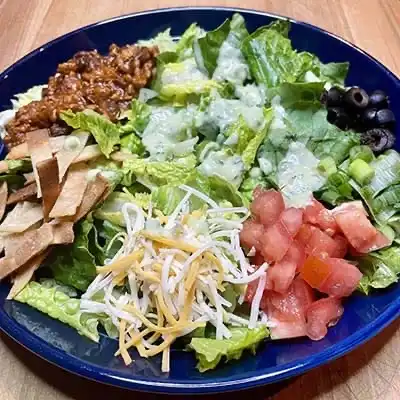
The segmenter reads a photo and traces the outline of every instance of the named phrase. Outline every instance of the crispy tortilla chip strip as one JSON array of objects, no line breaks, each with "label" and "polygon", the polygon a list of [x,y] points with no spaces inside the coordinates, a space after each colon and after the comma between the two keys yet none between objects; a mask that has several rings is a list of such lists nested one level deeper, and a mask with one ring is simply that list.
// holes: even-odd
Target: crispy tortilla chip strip
[{"label": "crispy tortilla chip strip", "polygon": [[37,191],[37,186],[35,182],[32,183],[10,194],[7,201],[7,205],[9,205],[29,200],[36,199]]},{"label": "crispy tortilla chip strip", "polygon": [[6,161],[2,160],[1,162],[0,160],[0,173],[4,173],[8,172],[9,169],[8,164]]},{"label": "crispy tortilla chip strip", "polygon": [[43,213],[42,206],[39,204],[25,201],[16,205],[12,211],[8,213],[5,219],[0,226],[0,232],[15,233],[19,233],[23,232],[27,230],[35,224],[43,219]]},{"label": "crispy tortilla chip strip", "polygon": [[[27,141],[21,144],[12,148],[5,158],[8,160],[12,160],[24,158],[29,157],[30,153],[29,151]],[[52,153],[56,153],[61,150],[64,145],[65,140],[67,136],[59,136],[55,137],[49,137],[49,143]],[[39,131],[33,131],[34,133]],[[33,132],[28,132],[31,133]]]},{"label": "crispy tortilla chip strip", "polygon": [[61,186],[58,179],[59,175],[57,159],[53,158],[39,162],[36,166],[40,182],[41,189],[42,193],[42,201],[43,213],[45,221],[47,221],[49,216],[50,212],[54,206],[60,194]]},{"label": "crispy tortilla chip strip", "polygon": [[97,158],[101,156],[102,156],[102,152],[97,144],[93,145],[90,145],[85,147],[81,153],[73,160],[73,164],[82,162],[86,162]]},{"label": "crispy tortilla chip strip", "polygon": [[110,154],[110,158],[114,161],[121,162],[125,161],[129,159],[137,159],[137,155],[132,154],[119,151],[115,151],[114,153]]},{"label": "crispy tortilla chip strip", "polygon": [[94,180],[90,181],[83,196],[83,200],[76,213],[73,219],[74,222],[76,222],[87,215],[97,204],[101,201],[104,194],[109,189],[108,181],[99,174],[97,174]]},{"label": "crispy tortilla chip strip", "polygon": [[40,198],[41,196],[41,191],[39,178],[37,170],[37,164],[42,161],[52,158],[52,150],[49,143],[49,133],[48,129],[41,129],[36,131],[28,132],[26,135],[27,144],[29,153],[31,158],[33,170],[35,176],[35,180],[37,185],[37,197]]},{"label": "crispy tortilla chip strip", "polygon": [[0,186],[0,221],[1,221],[4,215],[6,206],[7,204],[8,188],[7,183],[5,180]]},{"label": "crispy tortilla chip strip", "polygon": [[30,260],[44,251],[52,244],[54,236],[53,233],[53,226],[45,222],[40,228],[26,232],[24,236],[24,240],[20,246],[15,251],[13,257],[6,256],[0,259],[0,280],[12,273],[25,264]]},{"label": "crispy tortilla chip strip", "polygon": [[88,182],[87,178],[88,168],[86,164],[82,163],[71,166],[69,170],[63,187],[59,196],[54,206],[49,215],[51,218],[55,218],[75,215],[82,201]]},{"label": "crispy tortilla chip strip", "polygon": [[34,273],[40,266],[50,253],[50,249],[47,249],[46,251],[30,260],[23,266],[18,270],[13,280],[13,285],[7,297],[8,301],[12,299],[29,283],[32,278]]},{"label": "crispy tortilla chip strip", "polygon": [[53,227],[53,239],[52,244],[68,244],[73,243],[74,239],[74,237],[73,222],[60,222],[58,221],[53,223],[53,220],[51,223]]},{"label": "crispy tortilla chip strip", "polygon": [[87,132],[81,131],[77,131],[72,133],[66,140],[64,145],[60,151],[56,155],[58,166],[59,178],[59,182],[62,182],[63,178],[67,171],[70,165],[73,163],[74,159],[78,157],[85,147],[90,134]]}]

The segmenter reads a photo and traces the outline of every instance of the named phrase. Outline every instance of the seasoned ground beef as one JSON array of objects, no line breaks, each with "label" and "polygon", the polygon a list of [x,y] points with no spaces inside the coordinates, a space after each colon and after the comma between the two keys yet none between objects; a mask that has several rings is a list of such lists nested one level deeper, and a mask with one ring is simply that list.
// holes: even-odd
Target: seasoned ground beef
[{"label": "seasoned ground beef", "polygon": [[49,128],[52,136],[62,135],[69,132],[69,128],[59,118],[60,112],[65,110],[80,111],[89,108],[105,115],[115,122],[120,111],[126,109],[133,98],[137,96],[140,89],[148,85],[153,76],[155,68],[155,58],[158,53],[157,48],[150,48],[127,45],[122,47],[112,44],[109,49],[109,54],[105,56],[100,55],[96,50],[79,52],[71,59],[59,65],[56,74],[49,79],[47,88],[43,90],[43,100],[33,102],[19,109],[14,119],[6,126],[7,134],[5,142],[9,148],[13,147],[25,141],[25,133],[36,129]]}]

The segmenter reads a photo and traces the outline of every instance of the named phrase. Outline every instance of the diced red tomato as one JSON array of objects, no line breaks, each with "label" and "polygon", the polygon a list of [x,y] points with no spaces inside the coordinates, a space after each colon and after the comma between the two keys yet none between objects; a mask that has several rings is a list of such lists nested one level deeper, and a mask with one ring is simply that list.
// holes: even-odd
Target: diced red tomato
[{"label": "diced red tomato", "polygon": [[305,210],[304,221],[317,226],[331,236],[335,234],[338,230],[338,226],[333,216],[330,211],[325,208],[321,203],[314,199],[310,205],[306,206]]},{"label": "diced red tomato", "polygon": [[320,288],[332,273],[332,266],[322,259],[316,256],[310,255],[306,260],[303,266],[300,270],[300,275],[302,279],[306,282],[312,287],[316,289]]},{"label": "diced red tomato", "polygon": [[303,224],[298,233],[296,236],[296,240],[302,245],[305,247],[309,242],[313,233],[313,229],[314,227],[309,224]]},{"label": "diced red tomato", "polygon": [[286,293],[282,294],[270,291],[265,291],[263,301],[266,308],[264,309],[267,313],[270,320],[277,325],[271,328],[271,338],[278,339],[302,336],[305,336],[305,313],[314,300],[313,290],[303,280],[296,278]]},{"label": "diced red tomato", "polygon": [[371,223],[368,219],[364,207],[357,201],[355,202],[345,203],[333,210],[333,214],[337,223],[350,244],[358,251],[373,241],[376,236],[377,232],[376,228]]},{"label": "diced red tomato", "polygon": [[251,211],[254,217],[260,222],[267,227],[273,225],[278,219],[280,215],[285,209],[284,201],[281,193],[275,190],[262,190],[257,187],[254,193],[254,199],[251,205]]},{"label": "diced red tomato", "polygon": [[291,236],[282,222],[278,221],[273,225],[267,228],[261,240],[261,252],[267,262],[277,262],[281,260],[285,255],[289,248],[293,240]]},{"label": "diced red tomato", "polygon": [[316,256],[330,256],[337,253],[338,245],[334,239],[320,229],[314,226],[307,224],[303,224],[296,238],[298,241],[304,245],[307,254],[312,254]]},{"label": "diced red tomato", "polygon": [[340,298],[349,296],[355,291],[362,277],[362,274],[356,266],[342,259],[334,258],[330,258],[325,261],[332,267],[332,271],[329,277],[322,283],[318,289],[322,292],[331,295],[329,296]]},{"label": "diced red tomato", "polygon": [[331,296],[339,298],[349,296],[357,287],[360,281],[362,274],[357,267],[343,259],[331,258],[321,259],[314,256],[309,256],[300,271],[300,276],[312,287]]},{"label": "diced red tomato", "polygon": [[296,264],[296,272],[300,272],[299,271],[303,265],[306,259],[306,255],[304,247],[298,240],[294,240],[290,248],[292,258],[295,260]]},{"label": "diced red tomato", "polygon": [[335,298],[324,298],[313,303],[307,310],[306,317],[307,323],[306,328],[308,337],[313,340],[320,340],[326,336],[327,332],[327,327],[335,325],[338,322],[344,311],[340,300]]},{"label": "diced red tomato", "polygon": [[270,321],[274,326],[270,328],[270,335],[273,340],[293,338],[307,336],[307,329],[305,321],[280,321],[272,317]]},{"label": "diced red tomato", "polygon": [[368,253],[388,246],[392,243],[391,242],[384,234],[377,230],[375,237],[370,241],[365,244],[365,246],[362,246],[357,249],[361,253]]},{"label": "diced red tomato", "polygon": [[302,209],[290,207],[283,211],[280,217],[280,219],[283,224],[292,237],[296,236],[302,225],[303,221],[303,211]]},{"label": "diced red tomato", "polygon": [[342,235],[341,234],[337,234],[333,236],[333,239],[336,243],[336,248],[332,254],[331,255],[332,257],[339,258],[344,258],[346,255],[348,251],[348,242],[346,238]]},{"label": "diced red tomato", "polygon": [[317,226],[319,213],[324,210],[325,210],[325,208],[321,203],[314,199],[313,199],[312,203],[306,206],[305,209],[304,218],[304,222],[309,223]]},{"label": "diced red tomato", "polygon": [[243,223],[243,227],[240,233],[240,240],[242,245],[250,250],[253,246],[256,250],[260,251],[262,247],[261,246],[261,239],[264,234],[265,230],[263,225],[252,220],[248,220]]}]

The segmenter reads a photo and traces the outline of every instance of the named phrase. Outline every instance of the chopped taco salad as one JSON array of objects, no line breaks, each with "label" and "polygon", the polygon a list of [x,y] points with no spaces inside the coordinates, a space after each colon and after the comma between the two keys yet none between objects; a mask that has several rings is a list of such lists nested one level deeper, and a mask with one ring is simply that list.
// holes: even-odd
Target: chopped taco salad
[{"label": "chopped taco salad", "polygon": [[394,149],[396,121],[386,94],[378,88],[371,94],[359,87],[345,86],[349,63],[323,63],[316,55],[293,48],[289,37],[290,23],[282,19],[249,33],[242,15],[236,14],[213,31],[206,31],[194,23],[179,37],[172,37],[170,30],[126,46],[111,45],[108,54],[99,54],[96,50],[80,52],[60,65],[47,82],[13,98],[11,108],[0,113],[0,132],[9,152],[0,165],[0,279],[12,282],[8,300],[22,302],[77,330],[80,334],[96,342],[105,334],[115,339],[115,355],[129,365],[135,358],[161,356],[163,373],[170,370],[171,349],[179,343],[195,354],[200,372],[215,368],[222,361],[236,360],[266,341],[304,337],[320,341],[346,311],[346,298],[356,290],[366,295],[396,283],[400,273],[400,155]]}]

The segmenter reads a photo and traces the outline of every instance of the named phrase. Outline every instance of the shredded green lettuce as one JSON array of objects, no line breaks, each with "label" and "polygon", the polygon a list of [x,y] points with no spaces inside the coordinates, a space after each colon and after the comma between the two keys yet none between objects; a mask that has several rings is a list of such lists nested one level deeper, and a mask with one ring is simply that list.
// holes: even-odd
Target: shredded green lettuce
[{"label": "shredded green lettuce", "polygon": [[80,300],[69,297],[57,284],[53,287],[49,287],[36,282],[30,282],[14,299],[20,302],[24,303],[70,326],[78,331],[78,333],[96,342],[100,341],[97,329],[98,323],[98,318],[89,314],[82,313],[80,310]]},{"label": "shredded green lettuce", "polygon": [[358,266],[364,275],[359,286],[359,290],[368,295],[371,289],[383,289],[398,281],[400,273],[400,246],[392,245],[391,247],[370,253],[362,257],[357,258]]},{"label": "shredded green lettuce", "polygon": [[118,126],[102,115],[92,110],[87,110],[75,113],[70,110],[61,113],[59,117],[74,129],[81,129],[90,132],[93,136],[98,144],[103,154],[108,158],[114,149],[114,146],[120,143],[120,138]]},{"label": "shredded green lettuce", "polygon": [[152,161],[145,159],[131,159],[124,161],[122,171],[125,173],[123,183],[127,186],[131,185],[136,179],[151,189],[157,186],[182,184],[194,178],[196,173],[195,167],[196,163],[196,159],[194,155],[191,155],[186,157],[178,158],[173,161]]},{"label": "shredded green lettuce", "polygon": [[260,342],[269,336],[269,333],[267,328],[263,326],[252,330],[245,328],[233,327],[229,329],[232,335],[230,339],[225,339],[221,340],[205,338],[192,338],[188,349],[195,351],[198,362],[197,367],[201,373],[215,368],[223,358],[227,361],[240,359],[242,357],[243,351],[248,350],[255,354],[256,349]]},{"label": "shredded green lettuce", "polygon": [[49,264],[51,270],[54,278],[59,282],[77,289],[81,291],[85,291],[89,285],[96,276],[96,261],[95,257],[89,248],[89,234],[93,228],[93,223],[89,217],[75,225],[75,236],[74,243],[70,245],[61,247],[54,253],[54,257]]}]

